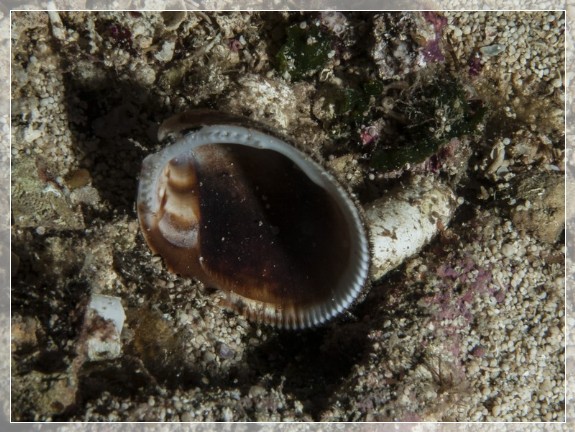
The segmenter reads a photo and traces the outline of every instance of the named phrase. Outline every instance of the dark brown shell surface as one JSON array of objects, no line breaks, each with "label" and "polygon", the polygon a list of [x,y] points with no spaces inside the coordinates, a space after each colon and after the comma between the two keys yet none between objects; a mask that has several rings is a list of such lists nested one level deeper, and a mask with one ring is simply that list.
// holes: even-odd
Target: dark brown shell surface
[{"label": "dark brown shell surface", "polygon": [[138,215],[144,236],[152,251],[162,256],[168,268],[182,276],[197,278],[206,285],[222,290],[229,306],[253,320],[285,328],[303,328],[322,324],[351,305],[367,282],[369,266],[369,246],[360,210],[344,188],[318,164],[286,142],[256,127],[253,122],[211,111],[202,110],[179,115],[169,120],[160,128],[159,137],[173,136],[175,143],[144,159],[138,193]]}]

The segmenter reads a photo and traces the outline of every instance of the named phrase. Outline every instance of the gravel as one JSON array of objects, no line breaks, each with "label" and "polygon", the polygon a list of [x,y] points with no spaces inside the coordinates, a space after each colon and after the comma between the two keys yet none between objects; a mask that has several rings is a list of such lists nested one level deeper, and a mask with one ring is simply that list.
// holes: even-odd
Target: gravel
[{"label": "gravel", "polygon": [[[329,15],[335,48],[321,68],[294,83],[274,67],[288,25],[319,23],[317,13],[188,12],[187,17],[156,12],[72,12],[15,12],[12,17],[12,261],[17,265],[12,275],[12,419],[16,421],[516,421],[564,421],[565,412],[565,363],[570,364],[573,333],[565,334],[565,292],[564,189],[549,186],[552,196],[530,195],[524,179],[536,175],[542,184],[557,185],[557,179],[575,168],[575,159],[564,148],[564,12],[446,12],[440,15],[349,13],[343,19]],[[139,231],[134,205],[138,174],[143,157],[159,148],[155,138],[159,123],[172,114],[194,106],[210,106],[264,121],[293,138],[308,154],[327,160],[337,176],[366,203],[416,174],[434,176],[456,191],[459,205],[455,218],[427,247],[372,286],[365,299],[336,320],[321,328],[294,333],[258,326],[221,307],[218,293],[172,274],[150,253]],[[438,74],[457,76],[466,97],[487,110],[476,131],[449,137],[434,156],[386,172],[369,161],[380,149],[394,150],[407,141],[401,104],[415,102],[417,84],[432,82]],[[120,358],[90,363],[77,354],[85,302],[92,294],[120,297],[126,314]],[[324,101],[342,89],[358,89],[392,63],[393,75],[376,97],[364,99],[359,114],[371,124],[354,123],[353,107],[341,114]],[[431,42],[440,37],[443,60],[411,61]],[[406,41],[399,59],[388,48],[384,28]],[[432,112],[446,135],[453,121],[448,111]],[[567,225],[572,225],[573,209],[567,205]],[[518,222],[517,211],[533,213]],[[429,135],[447,137],[435,129]]]}]

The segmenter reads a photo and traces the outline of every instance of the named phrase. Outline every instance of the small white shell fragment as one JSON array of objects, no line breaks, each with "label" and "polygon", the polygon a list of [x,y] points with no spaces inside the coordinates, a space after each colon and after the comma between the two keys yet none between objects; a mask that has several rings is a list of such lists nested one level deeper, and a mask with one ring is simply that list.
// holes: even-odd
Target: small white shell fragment
[{"label": "small white shell fragment", "polygon": [[170,41],[164,41],[164,42],[160,51],[155,54],[154,56],[158,61],[165,62],[172,60],[174,54],[175,46],[175,41],[168,40]]},{"label": "small white shell fragment", "polygon": [[65,41],[66,35],[62,21],[58,12],[55,7],[53,2],[51,0],[48,4],[49,11],[47,11],[51,24],[52,32],[54,37],[61,41]]},{"label": "small white shell fragment", "polygon": [[485,46],[480,48],[480,51],[484,57],[492,57],[497,55],[505,51],[505,46],[500,44],[492,44],[494,45]]},{"label": "small white shell fragment", "polygon": [[368,204],[365,208],[366,219],[370,230],[370,240],[372,247],[372,278],[375,282],[388,272],[401,264],[404,260],[420,251],[439,231],[441,226],[447,226],[453,214],[457,204],[456,197],[450,188],[431,177],[416,177],[408,184],[392,191],[386,196]]},{"label": "small white shell fragment", "polygon": [[89,361],[108,360],[118,358],[121,353],[121,341],[120,337],[125,318],[125,314],[121,302],[121,298],[97,294],[93,294],[88,305],[84,325],[86,354]]}]

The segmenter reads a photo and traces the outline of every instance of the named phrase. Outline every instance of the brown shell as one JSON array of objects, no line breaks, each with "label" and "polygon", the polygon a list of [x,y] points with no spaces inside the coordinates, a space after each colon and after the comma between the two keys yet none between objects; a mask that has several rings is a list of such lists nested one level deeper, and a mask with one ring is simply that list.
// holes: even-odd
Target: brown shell
[{"label": "brown shell", "polygon": [[358,295],[367,279],[369,256],[367,237],[358,208],[335,179],[303,154],[287,144],[254,128],[254,123],[228,115],[201,110],[196,113],[185,113],[167,121],[160,129],[160,139],[170,135],[176,139],[176,143],[144,161],[138,196],[138,213],[144,236],[151,249],[163,257],[169,269],[183,276],[195,277],[207,285],[225,291],[229,306],[253,319],[282,327],[299,328],[320,324],[346,308]]}]

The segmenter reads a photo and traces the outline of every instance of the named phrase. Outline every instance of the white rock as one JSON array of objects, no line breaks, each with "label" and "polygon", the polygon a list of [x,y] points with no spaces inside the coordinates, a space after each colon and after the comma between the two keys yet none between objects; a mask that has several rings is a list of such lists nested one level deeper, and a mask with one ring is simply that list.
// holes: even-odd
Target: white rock
[{"label": "white rock", "polygon": [[505,257],[510,258],[514,256],[516,254],[517,250],[515,244],[511,243],[506,243],[502,245],[501,250],[501,251]]},{"label": "white rock", "polygon": [[455,210],[457,201],[455,196],[451,189],[432,177],[416,177],[407,185],[392,191],[385,196],[367,205],[365,209],[367,221],[370,231],[370,239],[373,251],[372,262],[372,279],[377,280],[399,265],[407,258],[417,253],[424,246],[439,232],[440,228],[447,226]]},{"label": "white rock", "polygon": [[[48,5],[49,11],[48,9],[48,14],[51,24],[52,32],[55,38],[63,42],[66,38],[66,33],[62,22],[58,12],[55,9],[53,2],[49,2]],[[52,5],[52,7],[49,6]]]},{"label": "white rock", "polygon": [[84,333],[86,353],[89,361],[93,361],[115,359],[121,355],[121,341],[120,337],[125,318],[124,310],[121,303],[121,299],[117,297],[95,294],[91,298],[87,308],[84,324]]},{"label": "white rock", "polygon": [[175,46],[175,41],[165,41],[162,46],[162,49],[154,55],[156,59],[162,62],[167,62],[171,60],[173,58]]},{"label": "white rock", "polygon": [[38,129],[34,129],[32,126],[28,126],[25,130],[24,128],[23,136],[24,140],[28,143],[30,143],[41,137],[43,133],[42,131]]}]

